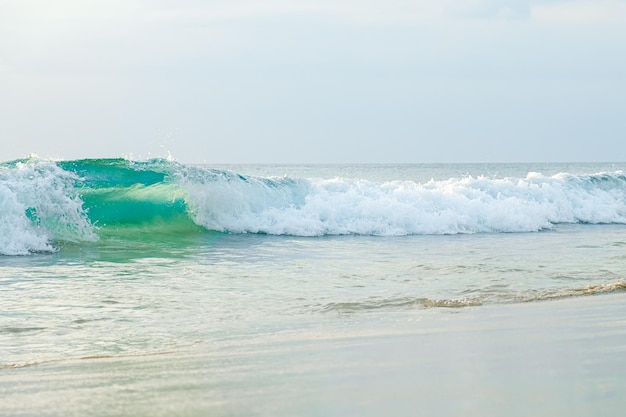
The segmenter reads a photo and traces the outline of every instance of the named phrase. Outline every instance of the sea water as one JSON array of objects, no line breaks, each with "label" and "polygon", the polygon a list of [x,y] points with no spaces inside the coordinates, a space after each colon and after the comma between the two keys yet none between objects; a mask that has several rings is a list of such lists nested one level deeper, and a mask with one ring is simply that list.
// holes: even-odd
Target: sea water
[{"label": "sea water", "polygon": [[[417,370],[438,372],[449,383],[455,374],[471,386],[475,363],[470,358],[451,371],[437,353],[460,341],[453,336],[435,342],[437,333],[458,334],[475,314],[493,322],[511,306],[529,314],[544,314],[551,300],[568,300],[573,311],[591,296],[624,292],[626,281],[626,164],[231,165],[225,166],[188,165],[166,160],[99,159],[70,161],[27,159],[0,164],[0,395],[0,415],[379,415],[386,411],[411,416],[420,403],[426,412],[452,415],[467,409],[484,415],[485,408],[471,409],[471,398],[483,398],[472,389],[459,397],[468,408],[442,407],[420,394],[426,374],[409,376],[401,370],[415,369],[417,356],[433,355],[433,365],[423,361]],[[623,377],[626,336],[621,298],[607,305],[600,326],[608,327],[615,371],[583,369],[598,385],[583,392],[593,404],[623,405],[618,388],[626,382]],[[555,403],[569,405],[572,375],[565,373],[556,385],[564,388]],[[496,341],[512,330],[487,326],[482,331]],[[387,390],[390,395],[370,405],[367,397]],[[548,340],[556,331],[537,329]],[[320,391],[320,386],[336,386],[336,390]]]}]

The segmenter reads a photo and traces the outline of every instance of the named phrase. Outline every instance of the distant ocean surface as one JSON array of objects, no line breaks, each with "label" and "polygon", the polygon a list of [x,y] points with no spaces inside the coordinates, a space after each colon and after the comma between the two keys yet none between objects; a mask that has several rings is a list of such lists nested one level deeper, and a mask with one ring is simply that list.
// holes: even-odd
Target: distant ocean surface
[{"label": "distant ocean surface", "polygon": [[[0,379],[14,372],[86,358],[127,358],[183,352],[228,350],[230,346],[249,346],[271,337],[284,345],[295,330],[349,327],[432,310],[447,312],[477,311],[495,306],[559,299],[583,300],[589,295],[626,291],[626,163],[334,165],[187,165],[167,160],[96,159],[61,161],[27,159],[0,163]],[[39,414],[13,404],[10,415],[46,415],[49,403],[40,403]],[[205,410],[218,410],[221,399],[204,400]],[[229,409],[212,415],[247,414]],[[194,386],[193,374],[180,383]],[[446,320],[456,320],[457,315],[447,313]]]}]

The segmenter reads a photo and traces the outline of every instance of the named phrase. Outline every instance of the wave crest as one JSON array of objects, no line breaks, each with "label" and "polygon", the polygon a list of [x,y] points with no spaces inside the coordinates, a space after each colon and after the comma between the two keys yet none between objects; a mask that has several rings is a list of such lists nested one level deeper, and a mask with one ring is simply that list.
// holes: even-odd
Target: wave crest
[{"label": "wave crest", "polygon": [[11,255],[22,255],[34,252],[51,252],[55,250],[52,244],[55,239],[74,242],[95,240],[96,236],[89,220],[82,207],[83,203],[74,185],[78,178],[75,174],[65,171],[52,162],[33,160],[26,160],[0,166],[0,249],[0,254]]},{"label": "wave crest", "polygon": [[403,180],[376,182],[365,179],[326,178],[312,179],[281,177],[248,177],[233,172],[177,163],[165,160],[131,161],[120,159],[97,159],[57,162],[30,159],[0,164],[0,254],[12,255],[54,251],[56,241],[80,242],[97,240],[98,236],[110,235],[129,236],[128,230],[141,228],[141,233],[157,231],[174,234],[202,228],[219,232],[306,236],[351,235],[394,236],[424,234],[527,232],[549,229],[560,223],[626,223],[626,176],[621,172],[586,175],[560,174],[548,177],[538,173],[529,173],[525,178],[503,178],[467,177],[421,183]]},{"label": "wave crest", "polygon": [[199,224],[209,229],[237,233],[262,233],[280,235],[316,236],[353,234],[391,236],[422,234],[494,233],[503,232],[528,232],[549,229],[560,223],[626,223],[626,178],[620,174],[605,174],[583,177],[568,175],[545,177],[538,174],[529,174],[526,178],[514,179],[465,178],[417,183],[410,181],[394,181],[381,184],[362,179],[330,179],[308,180],[253,178],[212,173],[199,180],[182,176],[181,181],[187,190],[193,218]]}]

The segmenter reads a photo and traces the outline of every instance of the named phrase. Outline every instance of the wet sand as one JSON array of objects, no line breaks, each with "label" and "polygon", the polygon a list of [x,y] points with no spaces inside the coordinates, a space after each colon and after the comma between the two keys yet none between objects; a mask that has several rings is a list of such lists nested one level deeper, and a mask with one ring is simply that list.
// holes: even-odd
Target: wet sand
[{"label": "wet sand", "polygon": [[158,355],[76,358],[18,368],[0,368],[0,415],[7,416],[418,416],[623,416],[626,399],[626,293],[617,293],[529,303],[458,308],[411,309],[342,316],[331,315],[292,329],[250,338],[241,333],[226,341],[199,340],[196,345]]}]

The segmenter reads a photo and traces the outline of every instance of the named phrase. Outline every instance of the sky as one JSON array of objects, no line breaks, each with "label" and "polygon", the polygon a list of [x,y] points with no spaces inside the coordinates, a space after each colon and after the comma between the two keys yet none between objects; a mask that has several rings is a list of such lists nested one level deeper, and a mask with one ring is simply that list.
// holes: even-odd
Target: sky
[{"label": "sky", "polygon": [[118,157],[145,158],[169,156],[187,163],[377,163],[626,161],[626,0],[101,0],[0,0],[0,160],[7,161],[36,154],[40,157],[66,159]]}]

